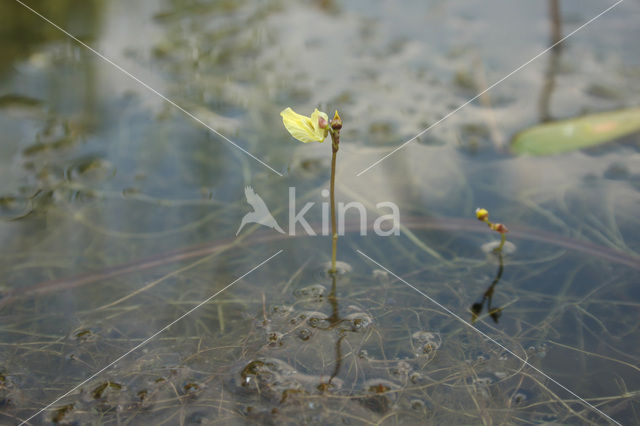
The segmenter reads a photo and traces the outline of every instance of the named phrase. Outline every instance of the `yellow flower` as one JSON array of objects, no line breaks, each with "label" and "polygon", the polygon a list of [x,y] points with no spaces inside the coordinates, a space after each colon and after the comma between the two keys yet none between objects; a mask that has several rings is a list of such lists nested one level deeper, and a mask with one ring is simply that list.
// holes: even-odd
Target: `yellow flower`
[{"label": "yellow flower", "polygon": [[324,141],[328,133],[328,117],[326,113],[320,111],[316,108],[310,117],[304,116],[297,113],[288,107],[280,113],[283,119],[284,125],[291,135],[302,142],[306,143],[315,141],[320,142]]}]

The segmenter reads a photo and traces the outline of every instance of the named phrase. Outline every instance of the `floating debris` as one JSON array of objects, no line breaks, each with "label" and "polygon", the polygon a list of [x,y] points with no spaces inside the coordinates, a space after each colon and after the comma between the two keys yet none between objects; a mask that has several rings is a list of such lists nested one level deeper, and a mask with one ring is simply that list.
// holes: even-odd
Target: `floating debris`
[{"label": "floating debris", "polygon": [[397,400],[397,392],[392,392],[401,388],[400,386],[388,380],[382,379],[372,379],[366,381],[363,385],[365,392],[372,395],[358,399],[359,402],[368,409],[378,414],[385,414],[390,410]]},{"label": "floating debris", "polygon": [[73,337],[76,341],[85,343],[86,342],[93,342],[97,339],[97,335],[91,330],[89,329],[84,329],[82,330],[77,332],[73,334]]},{"label": "floating debris", "polygon": [[415,410],[424,410],[426,407],[426,403],[425,405],[424,401],[418,399],[414,399],[410,401],[411,408]]},{"label": "floating debris", "polygon": [[65,418],[74,408],[74,404],[67,404],[55,410],[52,417],[52,422],[54,423],[58,423],[62,422]]},{"label": "floating debris", "polygon": [[195,398],[201,389],[201,385],[197,383],[193,382],[188,382],[183,385],[182,389],[183,391],[183,395],[189,398]]},{"label": "floating debris", "polygon": [[112,389],[118,391],[122,389],[122,385],[119,384],[115,382],[107,381],[97,387],[92,391],[92,395],[94,399],[99,399],[103,398],[104,395],[105,397],[105,391]]}]

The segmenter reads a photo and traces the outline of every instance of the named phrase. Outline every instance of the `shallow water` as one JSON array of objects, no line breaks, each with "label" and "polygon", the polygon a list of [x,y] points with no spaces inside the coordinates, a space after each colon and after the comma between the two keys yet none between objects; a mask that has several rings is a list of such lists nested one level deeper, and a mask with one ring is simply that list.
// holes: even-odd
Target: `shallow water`
[{"label": "shallow water", "polygon": [[[3,424],[35,423],[406,424],[577,424],[640,423],[640,294],[637,285],[640,274],[640,160],[638,133],[595,148],[549,157],[517,157],[508,152],[509,139],[518,131],[543,121],[636,106],[640,93],[638,2],[624,2],[580,31],[361,176],[355,175],[544,50],[560,34],[567,35],[608,6],[596,1],[559,1],[560,21],[552,20],[553,1],[522,4],[505,1],[356,2],[102,1],[73,2],[58,0],[34,4],[33,8],[141,80],[137,82],[18,3],[6,0],[0,7],[0,319],[0,414]],[[243,188],[250,186],[263,198],[277,222],[290,234],[289,187],[296,187],[297,210],[313,201],[306,219],[320,235],[329,173],[329,144],[298,144],[283,129],[279,112],[288,105],[301,112],[340,110],[344,125],[338,163],[337,200],[360,202],[367,207],[367,235],[360,235],[355,209],[347,215],[347,233],[338,240],[341,272],[334,281],[325,272],[330,256],[329,236],[309,236],[299,224],[294,236],[249,224],[236,236],[241,218],[250,211]],[[480,205],[509,227],[508,241],[515,248],[500,259],[482,246],[498,240],[473,214]],[[376,236],[372,224],[382,214],[375,204],[392,200],[401,209],[400,236]],[[273,168],[269,169],[158,96],[158,92]]]}]

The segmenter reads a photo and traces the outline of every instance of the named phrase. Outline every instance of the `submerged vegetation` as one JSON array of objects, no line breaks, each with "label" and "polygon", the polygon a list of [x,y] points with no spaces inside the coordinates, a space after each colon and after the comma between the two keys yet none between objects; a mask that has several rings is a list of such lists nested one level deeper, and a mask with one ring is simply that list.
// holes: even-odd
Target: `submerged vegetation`
[{"label": "submerged vegetation", "polygon": [[[638,326],[640,251],[638,138],[628,130],[617,143],[551,156],[509,156],[505,141],[536,120],[549,122],[556,107],[566,116],[593,117],[593,111],[632,111],[637,98],[637,45],[626,31],[596,31],[601,48],[593,47],[588,35],[552,52],[547,68],[533,64],[360,177],[356,174],[512,70],[519,53],[541,50],[541,22],[551,21],[552,41],[561,39],[558,1],[549,13],[531,2],[525,12],[503,2],[408,2],[401,7],[381,10],[360,2],[143,2],[133,10],[126,2],[69,13],[71,2],[53,0],[42,12],[140,77],[284,175],[278,176],[138,86],[42,22],[24,18],[25,8],[0,5],[0,19],[12,24],[1,54],[0,124],[5,135],[0,154],[0,424],[34,423],[85,424],[602,424],[608,421],[588,403],[625,425],[640,423],[640,330]],[[296,187],[298,201],[317,200],[330,179],[333,247],[329,254],[326,237],[286,234],[248,222],[236,236],[246,211],[245,188],[250,186],[265,199],[275,224],[286,214],[286,187]],[[342,199],[358,200],[373,212],[378,200],[393,200],[403,212],[400,235],[366,235],[348,213],[338,258],[334,204]],[[317,109],[309,118],[283,110],[284,126],[302,143],[332,139],[332,161],[326,144],[293,144],[285,138],[277,116],[284,104],[311,110],[319,89],[327,103],[342,111],[331,118]],[[633,28],[639,5],[623,2],[629,13],[603,16],[604,24]],[[565,3],[562,13],[583,21],[599,10]],[[321,213],[309,212],[309,222],[317,235],[325,235]],[[490,222],[485,209],[468,218],[476,205],[485,205],[510,227]],[[121,28],[135,27],[140,35],[123,41]],[[541,88],[540,106],[530,100],[535,87]],[[360,252],[381,263],[384,269],[365,260]],[[501,41],[495,51],[482,42]],[[316,28],[330,29],[320,40]],[[515,36],[504,44],[504,30]],[[440,34],[457,34],[452,42]]]},{"label": "submerged vegetation", "polygon": [[511,145],[511,150],[518,154],[543,155],[553,155],[590,147],[613,141],[620,138],[640,131],[640,107],[588,115],[581,117],[548,123],[544,123],[522,131],[515,136]]}]

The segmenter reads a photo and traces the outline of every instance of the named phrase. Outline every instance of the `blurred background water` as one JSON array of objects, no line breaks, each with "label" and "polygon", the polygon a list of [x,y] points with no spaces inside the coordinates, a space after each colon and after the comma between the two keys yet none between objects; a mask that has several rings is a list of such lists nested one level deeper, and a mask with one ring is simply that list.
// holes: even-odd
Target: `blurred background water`
[{"label": "blurred background water", "polygon": [[[596,0],[531,2],[442,0],[398,2],[332,1],[30,1],[28,5],[274,168],[281,176],[254,160],[15,1],[0,4],[0,412],[2,423],[17,424],[46,407],[31,423],[212,423],[451,424],[530,423],[607,424],[610,420],[549,380],[555,379],[622,424],[640,422],[639,322],[640,160],[638,133],[592,148],[546,157],[516,156],[508,148],[515,133],[539,123],[638,106],[640,91],[640,3],[627,0],[361,176],[357,174],[611,5]],[[298,225],[296,238],[253,226],[234,236],[243,215],[250,211],[243,188],[252,185],[287,231],[289,187],[295,187],[298,207],[315,202],[305,218],[319,229],[323,188],[328,188],[329,144],[302,145],[289,138],[278,113],[288,105],[302,113],[339,110],[344,122],[338,162],[338,200],[366,204],[369,225],[382,213],[374,208],[381,201],[394,201],[401,209],[401,236],[350,233],[340,238],[338,255],[343,271],[334,285],[323,271],[330,256],[328,237],[306,235]],[[480,247],[497,238],[473,217],[476,206],[488,207],[492,219],[508,224],[516,250],[506,257],[490,303],[473,324],[550,377],[524,364],[355,251],[363,252],[467,321],[495,278],[499,261]],[[51,407],[47,405],[279,250],[285,251]]]}]

